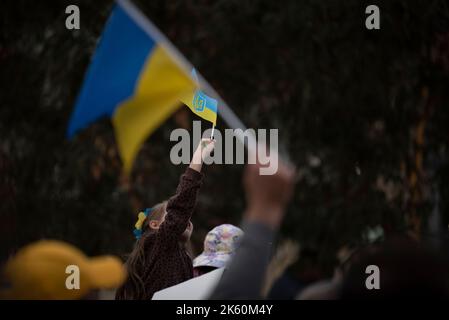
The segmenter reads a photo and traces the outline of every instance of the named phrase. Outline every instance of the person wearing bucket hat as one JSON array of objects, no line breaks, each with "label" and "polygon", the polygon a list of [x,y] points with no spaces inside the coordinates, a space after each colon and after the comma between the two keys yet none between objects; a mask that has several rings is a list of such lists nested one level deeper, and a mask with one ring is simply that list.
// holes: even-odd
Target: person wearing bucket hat
[{"label": "person wearing bucket hat", "polygon": [[[89,298],[97,289],[113,289],[118,287],[126,280],[126,271],[119,258],[111,256],[102,256],[89,258],[74,246],[60,241],[52,240],[42,240],[24,247],[6,263],[3,272],[4,287],[0,291],[0,298],[5,299],[48,300],[72,300]],[[79,271],[79,285],[72,289],[70,276],[75,274],[76,266]]]},{"label": "person wearing bucket hat", "polygon": [[229,260],[231,259],[235,252],[239,242],[243,235],[243,231],[239,228],[230,224],[223,224],[216,227],[209,231],[204,241],[204,251],[193,260],[194,274],[196,277],[215,269],[225,267]]}]

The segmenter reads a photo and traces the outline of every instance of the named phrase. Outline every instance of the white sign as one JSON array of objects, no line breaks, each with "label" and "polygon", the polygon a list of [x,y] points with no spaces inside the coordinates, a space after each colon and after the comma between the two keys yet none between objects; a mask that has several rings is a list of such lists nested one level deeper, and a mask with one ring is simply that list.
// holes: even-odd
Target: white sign
[{"label": "white sign", "polygon": [[213,290],[221,279],[224,269],[225,268],[220,268],[195,278],[189,280],[174,286],[159,291],[154,294],[152,300],[203,300],[207,299],[211,295]]}]

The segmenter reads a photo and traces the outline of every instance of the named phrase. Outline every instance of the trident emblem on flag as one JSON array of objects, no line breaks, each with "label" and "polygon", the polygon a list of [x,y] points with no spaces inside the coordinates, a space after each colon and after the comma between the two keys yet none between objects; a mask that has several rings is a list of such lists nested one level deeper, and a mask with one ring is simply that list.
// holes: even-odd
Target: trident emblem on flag
[{"label": "trident emblem on flag", "polygon": [[206,96],[200,91],[198,89],[195,94],[193,100],[193,106],[195,110],[196,111],[201,112],[203,111],[205,106],[206,106],[207,100]]}]

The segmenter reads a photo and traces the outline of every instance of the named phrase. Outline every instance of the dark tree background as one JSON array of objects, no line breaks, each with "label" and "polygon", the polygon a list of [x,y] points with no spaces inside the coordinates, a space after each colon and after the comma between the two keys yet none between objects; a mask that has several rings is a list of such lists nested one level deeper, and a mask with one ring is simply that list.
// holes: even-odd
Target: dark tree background
[{"label": "dark tree background", "polygon": [[[220,93],[249,128],[279,128],[281,150],[299,167],[300,179],[281,232],[282,236],[296,239],[305,247],[318,248],[321,264],[330,270],[337,249],[344,244],[363,242],[365,228],[381,225],[386,233],[411,232],[419,237],[429,236],[428,221],[432,212],[441,214],[440,226],[446,233],[449,217],[449,125],[449,5],[446,0],[346,1],[284,0],[222,0],[210,1],[134,0],[148,17],[164,32]],[[167,198],[173,193],[184,166],[174,166],[169,162],[170,131],[179,127],[190,128],[195,116],[183,107],[149,138],[140,152],[131,177],[123,176],[110,121],[106,119],[93,125],[70,141],[65,138],[65,130],[92,53],[113,5],[113,1],[38,1],[2,0],[0,6],[0,201],[3,256],[24,244],[43,237],[61,239],[75,244],[89,254],[111,253],[122,255],[130,250],[133,242],[132,230],[138,210]],[[224,222],[238,223],[244,207],[244,196],[241,186],[242,165],[217,165],[208,168],[194,221],[196,230],[193,241],[195,251],[200,251],[202,239],[209,228]],[[65,28],[65,7],[70,4],[77,4],[81,11],[81,29],[73,32]],[[365,27],[365,9],[368,4],[378,4],[381,14],[381,30],[368,31]],[[219,130],[226,126],[219,120]]]}]

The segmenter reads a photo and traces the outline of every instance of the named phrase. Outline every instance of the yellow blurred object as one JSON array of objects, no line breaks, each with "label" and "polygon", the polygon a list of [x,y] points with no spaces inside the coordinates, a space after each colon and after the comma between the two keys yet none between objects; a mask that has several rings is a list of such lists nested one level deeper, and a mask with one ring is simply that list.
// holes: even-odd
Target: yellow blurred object
[{"label": "yellow blurred object", "polygon": [[[89,258],[74,246],[63,242],[51,240],[43,240],[24,247],[13,257],[7,263],[4,270],[4,275],[9,287],[1,292],[1,298],[11,299],[52,300],[80,299],[87,296],[92,290],[117,288],[126,280],[126,271],[120,259],[112,256],[104,256]],[[74,269],[79,270],[79,288],[71,288],[66,284],[72,275]]]}]

